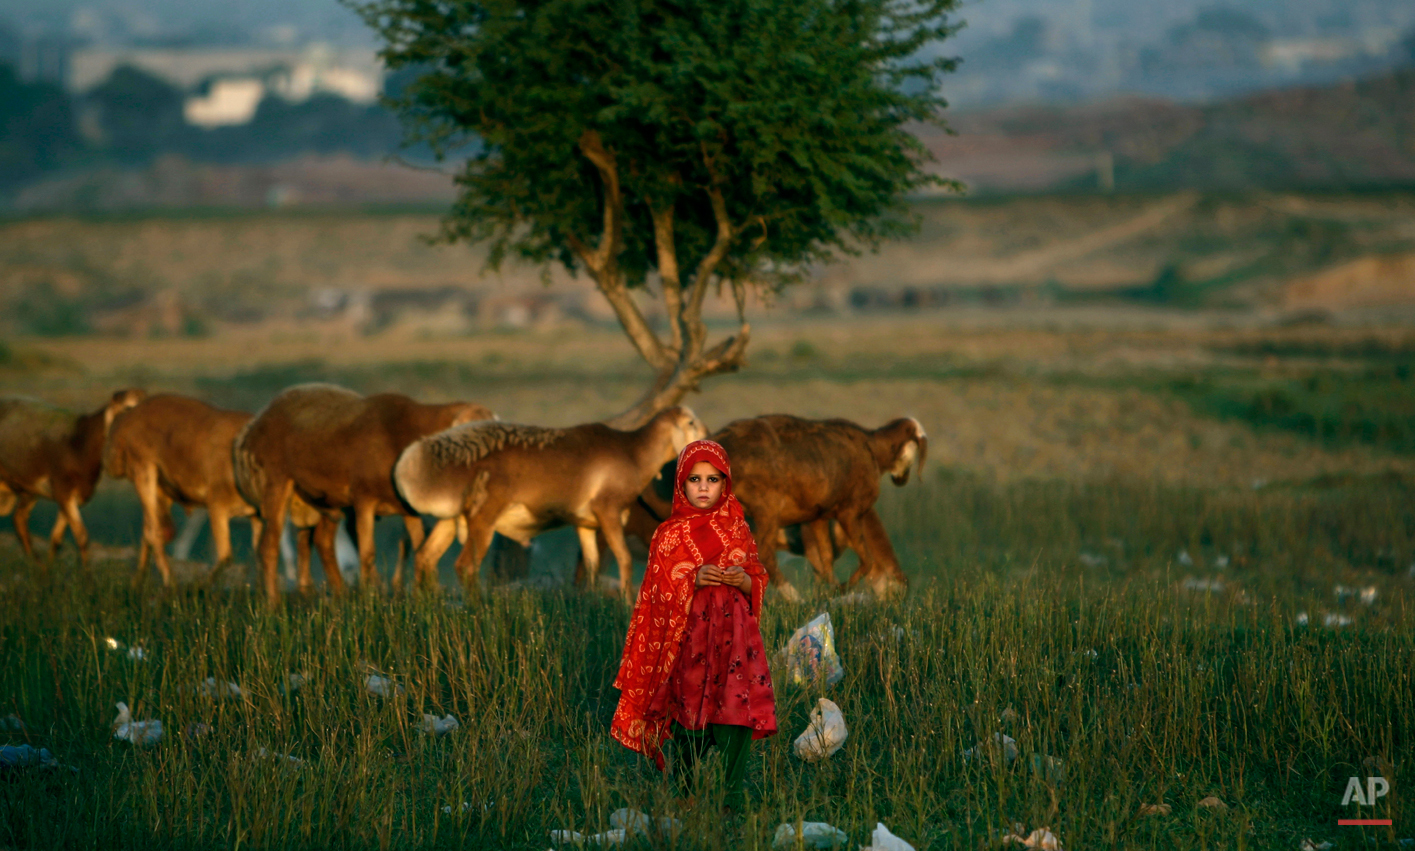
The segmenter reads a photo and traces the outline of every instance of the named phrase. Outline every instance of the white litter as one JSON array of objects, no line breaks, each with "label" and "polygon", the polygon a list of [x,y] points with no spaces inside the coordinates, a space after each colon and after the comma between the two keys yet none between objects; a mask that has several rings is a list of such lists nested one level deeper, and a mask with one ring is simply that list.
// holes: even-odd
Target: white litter
[{"label": "white litter", "polygon": [[273,752],[264,747],[260,747],[254,754],[254,758],[261,759],[274,759],[288,762],[292,764],[303,764],[304,760],[295,756]]},{"label": "white litter", "polygon": [[1216,569],[1225,569],[1229,566],[1230,562],[1229,556],[1223,554],[1219,554],[1214,559],[1213,563]]},{"label": "white litter", "polygon": [[843,680],[844,672],[836,650],[829,613],[822,613],[794,632],[786,647],[787,664],[792,681],[798,685],[812,683],[819,677],[823,677],[826,684],[834,684]]},{"label": "white litter", "polygon": [[1328,628],[1332,628],[1348,626],[1352,623],[1352,619],[1348,616],[1336,613],[1327,613],[1323,619],[1323,625]]},{"label": "white litter", "polygon": [[842,713],[837,704],[825,698],[820,698],[811,713],[808,728],[794,741],[794,751],[798,757],[808,762],[813,762],[829,757],[841,749],[849,733]]},{"label": "white litter", "polygon": [[[556,845],[565,844],[583,845],[585,841],[585,836],[579,832],[567,830],[553,830],[549,832],[551,843]],[[450,807],[444,809],[450,810]]]},{"label": "white litter", "polygon": [[1365,605],[1370,606],[1374,604],[1377,598],[1378,590],[1375,586],[1368,586],[1361,589],[1359,593],[1360,602]]},{"label": "white litter", "polygon": [[[834,849],[843,847],[849,843],[849,836],[826,822],[803,822],[799,836],[802,847],[813,849]],[[776,829],[772,844],[772,849],[790,849],[796,847],[798,836],[796,825],[784,822]]]},{"label": "white litter", "polygon": [[240,699],[245,696],[238,684],[231,682],[220,683],[213,677],[209,677],[196,686],[196,690],[205,696],[215,699]]},{"label": "white litter", "polygon": [[1039,828],[1033,831],[1025,837],[1019,836],[1020,826],[1018,832],[1009,834],[1002,839],[1003,844],[1019,844],[1030,849],[1040,849],[1044,851],[1061,851],[1062,847],[1060,839],[1045,827]]},{"label": "white litter", "polygon": [[1019,753],[1015,740],[1011,737],[998,731],[988,742],[980,742],[973,747],[963,751],[963,757],[965,761],[969,761],[975,757],[987,752],[1000,753],[1007,763],[1011,763],[1018,757]]},{"label": "white litter", "polygon": [[1207,593],[1214,593],[1221,592],[1224,586],[1222,581],[1216,578],[1212,579],[1207,579],[1190,576],[1183,580],[1182,587],[1187,590],[1194,591],[1199,591]]},{"label": "white litter", "polygon": [[629,808],[620,808],[612,813],[609,820],[611,828],[624,830],[626,834],[630,833],[644,835],[648,835],[651,822],[649,816],[641,811]]},{"label": "white litter", "polygon": [[117,703],[118,714],[113,724],[115,731],[115,738],[129,742],[135,745],[149,746],[157,743],[163,738],[163,729],[161,720],[133,721],[128,705],[122,701]]},{"label": "white litter", "polygon": [[59,768],[58,760],[47,749],[41,748],[37,749],[27,744],[7,745],[0,747],[0,768],[7,769],[36,767],[43,768]]},{"label": "white litter", "polygon": [[859,590],[838,596],[832,602],[842,605],[867,605],[876,602],[876,598],[872,593],[862,590]]},{"label": "white litter", "polygon": [[1336,846],[1331,841],[1324,841],[1316,842],[1309,838],[1304,838],[1299,846],[1299,851],[1328,851]]},{"label": "white litter", "polygon": [[386,698],[404,691],[403,687],[387,677],[377,674],[369,674],[365,680],[365,687],[368,692],[377,696]]},{"label": "white litter", "polygon": [[453,715],[449,714],[442,718],[438,718],[430,713],[423,713],[423,720],[420,726],[421,732],[432,734],[439,737],[444,736],[458,729],[460,725],[458,721]]},{"label": "white litter", "polygon": [[[146,658],[146,653],[143,647],[139,645],[134,645],[127,648],[125,656],[129,659],[135,661],[144,661]],[[105,637],[104,642],[107,648],[112,651],[118,652],[123,650],[124,645],[116,639],[112,637]]]},{"label": "white litter", "polygon": [[308,680],[307,676],[303,673],[291,672],[286,675],[285,681],[280,688],[283,695],[290,695],[296,693],[306,685]]},{"label": "white litter", "polygon": [[1178,553],[1176,561],[1181,565],[1188,567],[1194,566],[1194,561],[1186,549],[1181,549]]},{"label": "white litter", "polygon": [[1295,621],[1298,626],[1306,626],[1309,624],[1310,620],[1308,613],[1304,611],[1297,613]]},{"label": "white litter", "polygon": [[915,851],[914,847],[904,840],[894,834],[882,823],[878,823],[872,834],[870,846],[862,847],[861,851]]}]

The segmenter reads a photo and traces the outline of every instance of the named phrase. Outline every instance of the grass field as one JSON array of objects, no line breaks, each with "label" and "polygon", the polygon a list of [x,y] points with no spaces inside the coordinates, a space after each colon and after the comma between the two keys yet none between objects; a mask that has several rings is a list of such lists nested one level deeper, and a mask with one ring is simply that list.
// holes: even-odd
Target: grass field
[{"label": "grass field", "polygon": [[[906,599],[877,605],[820,597],[795,605],[769,595],[762,625],[769,650],[819,611],[831,612],[847,677],[831,688],[793,686],[773,659],[781,734],[754,745],[748,811],[724,819],[710,790],[688,810],[647,763],[610,742],[606,732],[628,611],[620,602],[552,587],[488,587],[481,598],[294,599],[270,614],[246,588],[133,592],[127,585],[138,518],[128,483],[105,481],[84,515],[109,556],[84,575],[66,550],[47,577],[19,558],[6,519],[0,520],[0,716],[14,712],[26,729],[0,719],[0,741],[46,747],[68,768],[0,773],[0,848],[547,848],[550,830],[604,831],[620,806],[684,819],[684,832],[640,847],[765,849],[782,821],[830,821],[861,846],[878,820],[922,850],[1000,848],[1005,832],[1049,827],[1068,849],[1297,849],[1305,838],[1346,847],[1392,847],[1415,834],[1406,794],[1415,739],[1415,333],[1403,325],[1281,327],[1251,312],[1192,312],[1083,304],[1031,310],[954,309],[849,319],[765,317],[755,328],[746,371],[712,379],[688,401],[710,426],[770,411],[850,418],[872,427],[900,414],[919,417],[931,440],[922,482],[884,490],[879,509],[913,585]],[[595,326],[440,337],[397,329],[364,338],[283,325],[234,328],[194,338],[17,337],[0,349],[0,388],[90,410],[119,385],[185,393],[252,411],[289,383],[313,380],[486,404],[507,420],[561,425],[609,416],[631,403],[648,378],[619,333]],[[800,762],[790,748],[819,696],[840,704],[852,732],[843,750],[819,765]],[[166,739],[148,749],[112,738],[116,702],[164,723]],[[1393,791],[1374,808],[1341,805],[1349,776],[1387,775]],[[423,712],[456,715],[461,728],[442,739],[418,731]],[[1001,732],[1015,739],[1018,757],[963,752]],[[240,684],[242,697],[216,700],[197,687],[207,678]],[[385,699],[364,688],[373,670],[403,686]],[[1337,827],[1337,818],[1391,817],[1393,828]],[[783,565],[798,587],[811,587],[803,561]],[[1165,803],[1169,813],[1141,816],[1141,806]]]}]

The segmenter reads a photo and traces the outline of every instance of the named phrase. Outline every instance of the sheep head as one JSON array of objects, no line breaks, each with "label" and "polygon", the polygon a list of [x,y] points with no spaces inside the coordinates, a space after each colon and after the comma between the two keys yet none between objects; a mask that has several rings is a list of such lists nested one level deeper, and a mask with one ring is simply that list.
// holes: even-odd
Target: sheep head
[{"label": "sheep head", "polygon": [[683,406],[673,406],[659,413],[655,419],[668,421],[670,432],[670,439],[674,459],[688,444],[707,437],[707,430],[691,409]]},{"label": "sheep head", "polygon": [[911,468],[916,465],[922,482],[922,468],[926,457],[927,445],[927,436],[921,424],[915,418],[909,417],[893,421],[878,431],[888,434],[891,448],[887,470],[895,486],[902,486],[908,482]]},{"label": "sheep head", "polygon": [[453,420],[449,427],[471,422],[487,420],[499,421],[499,417],[488,408],[474,403],[466,403],[454,406],[456,410]]},{"label": "sheep head", "polygon": [[139,404],[147,395],[144,390],[133,388],[127,388],[114,393],[111,399],[104,409],[103,413],[104,429],[105,433],[111,425],[115,417],[120,413]]}]

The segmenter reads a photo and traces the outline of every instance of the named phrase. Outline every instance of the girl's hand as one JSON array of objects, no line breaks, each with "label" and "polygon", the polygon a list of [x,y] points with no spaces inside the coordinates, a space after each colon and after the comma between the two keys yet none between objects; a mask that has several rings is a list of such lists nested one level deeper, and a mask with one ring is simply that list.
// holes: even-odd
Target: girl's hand
[{"label": "girl's hand", "polygon": [[695,587],[704,587],[724,584],[725,580],[725,575],[723,571],[715,565],[711,564],[705,564],[700,567],[696,575]]},{"label": "girl's hand", "polygon": [[722,583],[736,588],[746,594],[750,595],[752,587],[752,577],[740,566],[730,566],[723,571]]}]

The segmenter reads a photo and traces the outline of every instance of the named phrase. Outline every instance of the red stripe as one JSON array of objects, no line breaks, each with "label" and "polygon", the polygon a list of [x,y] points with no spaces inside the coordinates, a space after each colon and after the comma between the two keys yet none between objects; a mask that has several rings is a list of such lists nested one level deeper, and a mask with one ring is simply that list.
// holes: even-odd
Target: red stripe
[{"label": "red stripe", "polygon": [[1392,825],[1392,819],[1339,819],[1337,823],[1340,826],[1388,826]]}]

